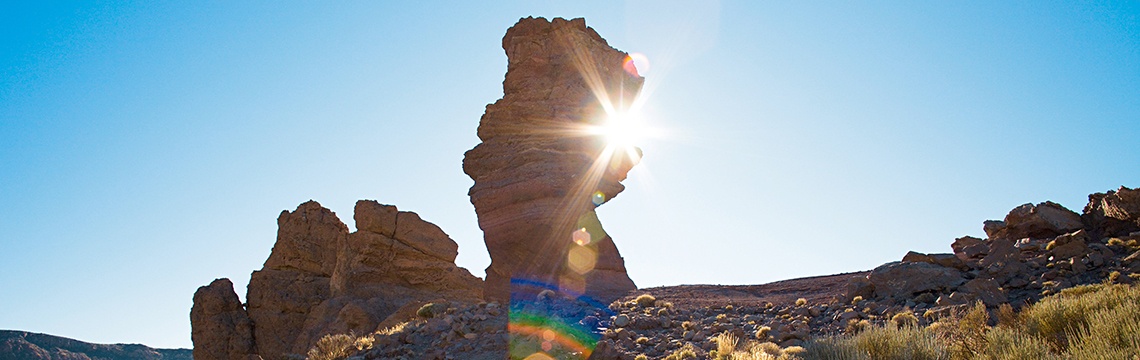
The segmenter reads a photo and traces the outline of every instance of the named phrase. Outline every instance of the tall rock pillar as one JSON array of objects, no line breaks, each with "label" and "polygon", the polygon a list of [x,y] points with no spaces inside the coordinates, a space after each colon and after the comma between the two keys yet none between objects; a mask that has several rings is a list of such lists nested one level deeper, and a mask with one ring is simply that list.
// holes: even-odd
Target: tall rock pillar
[{"label": "tall rock pillar", "polygon": [[476,182],[469,191],[492,262],[487,268],[484,295],[488,300],[509,301],[512,283],[545,284],[571,294],[583,294],[606,302],[636,289],[612,240],[601,227],[593,210],[625,189],[620,183],[641,155],[639,149],[613,145],[596,131],[613,114],[623,112],[638,94],[644,81],[633,67],[628,55],[609,46],[584,20],[525,18],[508,30],[501,43],[508,57],[503,98],[487,106],[477,131],[482,142],[464,155],[464,171]]}]

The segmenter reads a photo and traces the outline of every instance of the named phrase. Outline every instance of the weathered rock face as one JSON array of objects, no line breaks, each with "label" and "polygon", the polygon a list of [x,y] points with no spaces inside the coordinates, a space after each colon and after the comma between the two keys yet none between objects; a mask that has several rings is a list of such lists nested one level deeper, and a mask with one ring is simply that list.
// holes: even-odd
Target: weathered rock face
[{"label": "weathered rock face", "polygon": [[347,226],[340,222],[334,213],[313,200],[302,204],[293,212],[283,211],[278,219],[278,237],[273,249],[262,270],[253,272],[248,288],[247,298],[249,314],[254,323],[254,335],[257,340],[258,353],[268,359],[274,359],[289,353],[299,353],[294,348],[296,344],[303,347],[312,344],[306,339],[297,340],[311,309],[330,297],[330,277],[336,262],[336,249],[343,245],[349,232]]},{"label": "weathered rock face", "polygon": [[965,282],[962,272],[955,269],[924,262],[892,262],[880,266],[873,270],[868,276],[876,297],[887,298],[905,299],[921,292],[938,291],[955,288]]},{"label": "weathered rock face", "polygon": [[1140,189],[1132,189],[1122,186],[1118,190],[1105,193],[1098,193],[1089,195],[1089,202],[1086,206],[1082,218],[1088,228],[1099,230],[1094,235],[1098,237],[1124,236],[1134,232],[1140,231]]},{"label": "weathered rock face", "polygon": [[[597,222],[594,207],[614,197],[625,188],[620,184],[641,153],[638,149],[609,149],[599,136],[589,134],[589,129],[602,123],[609,105],[621,112],[639,91],[643,80],[629,64],[623,64],[628,55],[613,48],[582,20],[525,18],[508,30],[502,44],[508,58],[503,98],[488,106],[478,128],[478,135],[482,142],[464,155],[464,171],[476,182],[469,192],[492,262],[487,269],[485,296],[495,300],[509,300],[511,278],[516,278],[556,285],[573,293],[583,293],[604,300],[613,299],[636,287],[626,273],[624,262],[611,239]],[[579,228],[588,230],[574,235]]]},{"label": "weathered rock face", "polygon": [[237,359],[252,353],[267,359],[282,359],[291,354],[303,354],[323,335],[338,333],[369,333],[394,313],[407,305],[439,298],[460,301],[476,301],[481,298],[482,282],[464,269],[456,267],[457,244],[435,225],[422,220],[416,213],[399,211],[393,206],[380,204],[374,201],[357,201],[354,217],[359,231],[351,233],[333,212],[312,201],[301,204],[294,212],[283,211],[278,220],[279,228],[277,241],[263,268],[254,272],[249,283],[246,310],[242,308],[228,280],[220,280],[196,292],[192,317],[195,351],[203,351],[203,359]]},{"label": "weathered rock face", "polygon": [[248,359],[256,354],[252,333],[251,322],[237,295],[234,291],[232,282],[228,279],[217,279],[207,286],[200,287],[194,294],[193,305],[190,315],[192,328],[192,340],[194,344],[193,357],[200,360]]},{"label": "weathered rock face", "polygon": [[990,239],[1002,238],[1012,240],[1016,240],[1024,238],[1047,238],[1081,229],[1083,225],[1081,216],[1055,203],[1047,201],[1036,205],[1030,204],[1022,205],[1010,211],[1003,222],[987,221],[983,227]]}]

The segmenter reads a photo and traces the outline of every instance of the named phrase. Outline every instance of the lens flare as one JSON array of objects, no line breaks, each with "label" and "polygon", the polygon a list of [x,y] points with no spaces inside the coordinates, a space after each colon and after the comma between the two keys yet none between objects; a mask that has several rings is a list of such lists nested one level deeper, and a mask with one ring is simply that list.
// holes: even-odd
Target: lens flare
[{"label": "lens flare", "polygon": [[572,241],[576,244],[580,246],[584,246],[590,244],[592,241],[592,237],[588,230],[584,228],[580,228],[572,233]]},{"label": "lens flare", "polygon": [[572,246],[568,252],[567,265],[571,270],[578,274],[583,275],[591,271],[595,268],[597,261],[597,255],[595,250],[585,246]]},{"label": "lens flare", "polygon": [[600,191],[596,191],[593,195],[591,199],[592,203],[596,206],[600,206],[601,204],[605,203],[606,199],[606,195],[602,192]]},{"label": "lens flare", "polygon": [[[509,351],[510,358],[523,359],[586,359],[591,355],[601,336],[596,319],[612,316],[613,312],[604,305],[580,293],[568,292],[557,286],[538,281],[519,278],[511,278],[512,293],[508,315]],[[552,294],[547,296],[534,296],[547,293]]]},{"label": "lens flare", "polygon": [[643,54],[634,52],[627,55],[623,62],[623,70],[632,75],[642,77],[649,73],[650,69],[649,59]]}]

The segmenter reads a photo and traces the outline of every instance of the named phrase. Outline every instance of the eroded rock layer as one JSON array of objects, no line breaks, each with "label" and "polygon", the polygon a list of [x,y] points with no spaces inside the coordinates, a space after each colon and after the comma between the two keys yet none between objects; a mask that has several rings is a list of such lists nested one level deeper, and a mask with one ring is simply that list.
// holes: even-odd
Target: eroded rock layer
[{"label": "eroded rock layer", "polygon": [[624,262],[613,242],[597,222],[594,207],[611,199],[625,189],[620,183],[640,155],[640,150],[611,147],[590,129],[606,121],[607,113],[622,113],[640,90],[643,80],[626,60],[628,55],[613,48],[582,20],[525,18],[509,29],[501,42],[508,58],[503,98],[487,106],[477,132],[482,142],[464,155],[464,171],[476,182],[469,192],[492,262],[486,271],[485,294],[491,300],[509,301],[511,279],[554,285],[569,293],[581,293],[607,301],[636,288],[626,273]]},{"label": "eroded rock layer", "polygon": [[324,335],[348,333],[367,334],[404,309],[437,299],[473,302],[481,299],[482,282],[464,269],[454,265],[458,245],[435,225],[422,219],[416,214],[368,200],[357,201],[354,218],[359,230],[351,233],[333,212],[312,201],[301,204],[294,212],[283,211],[278,219],[279,228],[277,241],[263,268],[252,274],[248,289],[246,307],[242,308],[228,279],[220,279],[198,291],[192,313],[193,341],[206,359],[243,359],[254,353],[265,359],[282,359],[294,354],[302,355]]}]

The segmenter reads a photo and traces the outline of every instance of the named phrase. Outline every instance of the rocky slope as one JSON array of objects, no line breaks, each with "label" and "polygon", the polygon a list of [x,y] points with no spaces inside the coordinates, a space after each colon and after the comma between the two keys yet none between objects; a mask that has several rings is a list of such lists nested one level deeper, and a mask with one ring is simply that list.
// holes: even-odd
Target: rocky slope
[{"label": "rocky slope", "polygon": [[191,349],[156,349],[137,344],[94,344],[56,336],[22,331],[0,330],[0,360],[181,360],[192,360]]}]

